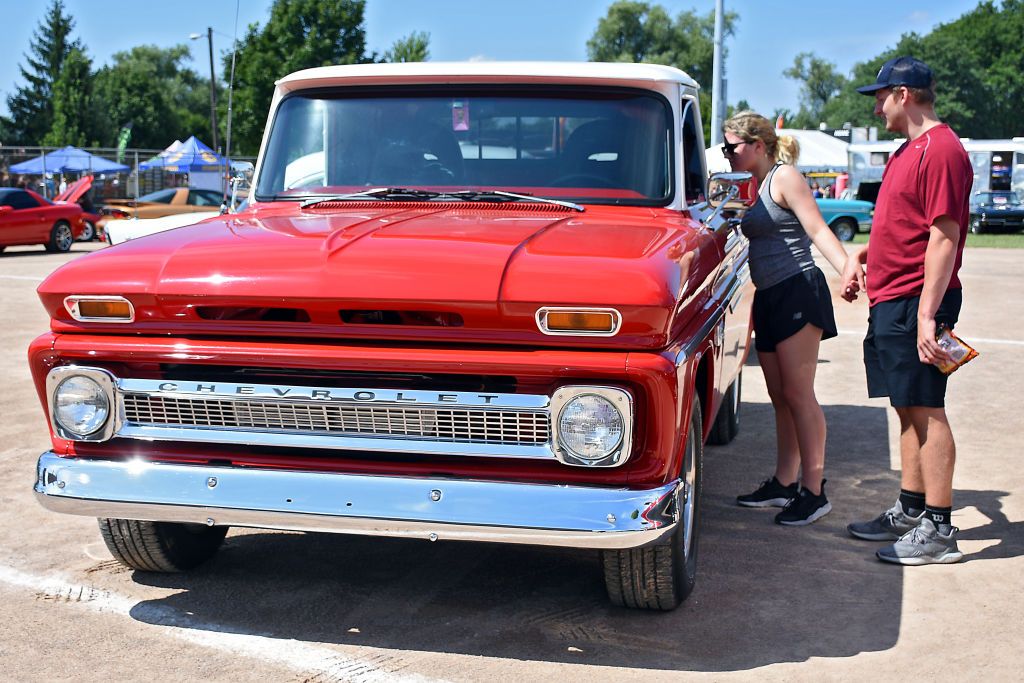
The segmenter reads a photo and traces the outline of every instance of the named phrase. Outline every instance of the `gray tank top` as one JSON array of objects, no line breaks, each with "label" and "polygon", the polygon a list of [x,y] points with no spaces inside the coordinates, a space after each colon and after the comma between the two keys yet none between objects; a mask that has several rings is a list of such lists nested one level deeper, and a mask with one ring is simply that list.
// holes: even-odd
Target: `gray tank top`
[{"label": "gray tank top", "polygon": [[811,240],[792,211],[782,208],[772,199],[770,191],[771,180],[781,163],[770,170],[758,192],[758,200],[744,215],[741,222],[741,230],[749,240],[749,261],[752,279],[756,288],[763,289],[779,283],[788,278],[815,267],[811,249]]}]

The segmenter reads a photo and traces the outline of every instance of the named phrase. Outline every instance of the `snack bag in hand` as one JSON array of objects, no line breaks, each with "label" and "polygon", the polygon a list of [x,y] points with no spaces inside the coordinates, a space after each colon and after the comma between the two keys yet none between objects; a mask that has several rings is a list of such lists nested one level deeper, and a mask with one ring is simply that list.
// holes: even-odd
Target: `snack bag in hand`
[{"label": "snack bag in hand", "polygon": [[951,360],[936,364],[938,368],[944,374],[948,375],[977,356],[978,352],[952,333],[948,327],[943,326],[938,331],[936,337],[938,345],[950,356]]}]

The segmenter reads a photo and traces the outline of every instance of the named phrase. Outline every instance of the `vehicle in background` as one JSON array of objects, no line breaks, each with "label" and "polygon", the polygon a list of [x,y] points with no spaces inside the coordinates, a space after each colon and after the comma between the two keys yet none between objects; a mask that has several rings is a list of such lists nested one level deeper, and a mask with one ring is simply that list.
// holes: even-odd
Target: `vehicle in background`
[{"label": "vehicle in background", "polygon": [[[148,235],[198,223],[221,214],[223,209],[209,211],[175,214],[154,218],[133,218],[108,220],[104,225],[104,239],[108,244],[113,245]],[[240,174],[231,179],[232,192],[228,202],[232,208],[228,212],[236,212],[243,209],[247,199],[249,175]]]},{"label": "vehicle in background", "polygon": [[188,188],[167,188],[144,195],[135,200],[131,199],[108,200],[101,210],[102,217],[98,226],[103,227],[107,221],[114,219],[139,218],[156,218],[173,214],[219,211],[222,201],[222,194],[214,190]]},{"label": "vehicle in background", "polygon": [[201,212],[168,215],[156,218],[142,219],[129,218],[108,220],[103,226],[104,240],[111,245],[115,245],[141,237],[181,227],[192,225],[220,215],[220,211],[205,211]]},{"label": "vehicle in background", "polygon": [[76,204],[53,203],[31,190],[15,188],[0,188],[0,252],[8,246],[41,244],[50,252],[67,252],[84,231],[83,209]]},{"label": "vehicle in background", "polygon": [[825,221],[840,240],[845,242],[852,241],[858,232],[870,232],[874,207],[873,202],[850,199],[839,199],[819,198],[815,200]]},{"label": "vehicle in background", "polygon": [[93,175],[85,175],[67,186],[64,191],[54,197],[54,203],[77,204],[82,207],[83,211],[84,228],[82,234],[78,237],[78,241],[90,241],[96,238],[99,232],[98,225],[102,215],[95,212],[89,194],[93,184]]},{"label": "vehicle in background", "polygon": [[978,192],[972,199],[970,209],[970,229],[972,233],[979,234],[985,232],[1014,232],[1024,229],[1024,206],[1018,193],[1009,191],[989,192]]}]

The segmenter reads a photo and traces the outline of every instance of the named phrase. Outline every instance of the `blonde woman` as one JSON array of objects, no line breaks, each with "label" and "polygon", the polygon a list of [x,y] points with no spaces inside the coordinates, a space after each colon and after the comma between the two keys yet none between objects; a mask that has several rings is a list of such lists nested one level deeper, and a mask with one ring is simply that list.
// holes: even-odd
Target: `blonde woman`
[{"label": "blonde woman", "polygon": [[[824,490],[825,418],[813,390],[820,342],[837,334],[830,294],[822,271],[815,265],[811,251],[812,242],[841,276],[849,257],[822,218],[806,180],[794,166],[800,149],[791,136],[778,137],[769,119],[747,110],[733,115],[724,125],[724,152],[734,171],[751,172],[758,181],[758,199],[742,218],[741,229],[750,242],[750,270],[756,289],[753,310],[755,345],[775,412],[777,435],[777,461],[774,476],[764,481],[755,492],[737,497],[737,503],[747,507],[785,507],[775,518],[776,523],[794,526],[808,525],[832,511]],[[851,296],[857,290],[852,286],[843,298]]]}]

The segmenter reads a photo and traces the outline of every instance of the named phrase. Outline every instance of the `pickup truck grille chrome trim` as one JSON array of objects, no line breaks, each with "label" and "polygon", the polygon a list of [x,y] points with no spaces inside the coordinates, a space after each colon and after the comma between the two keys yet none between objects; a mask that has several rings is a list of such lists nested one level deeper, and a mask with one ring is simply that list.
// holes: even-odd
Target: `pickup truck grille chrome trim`
[{"label": "pickup truck grille chrome trim", "polygon": [[374,436],[470,443],[520,445],[544,445],[550,441],[550,419],[546,412],[394,406],[352,405],[235,399],[166,397],[127,392],[123,397],[125,424],[158,427],[212,428],[278,431],[323,434],[345,434],[353,436]]},{"label": "pickup truck grille chrome trim", "polygon": [[[627,461],[632,451],[633,396],[622,388],[591,385],[563,385],[553,395],[400,389],[248,384],[206,380],[117,378],[106,369],[71,365],[54,367],[46,377],[52,429],[63,439],[100,442],[115,438],[161,441],[456,456],[470,456],[551,460],[575,467],[618,467]],[[606,451],[583,456],[570,450],[553,422],[572,401],[589,396],[600,396],[620,415],[621,439]],[[112,409],[109,417],[95,435],[79,436],[62,432],[52,410],[63,379],[74,376],[84,376],[100,384]],[[577,418],[574,428],[595,430]]]},{"label": "pickup truck grille chrome trim", "polygon": [[551,438],[550,397],[546,395],[300,386],[176,380],[170,381],[121,378],[115,380],[114,400],[119,411],[113,437],[155,440],[305,448],[496,457],[508,457],[556,460]]}]

